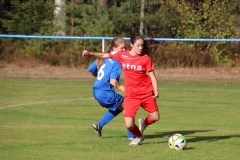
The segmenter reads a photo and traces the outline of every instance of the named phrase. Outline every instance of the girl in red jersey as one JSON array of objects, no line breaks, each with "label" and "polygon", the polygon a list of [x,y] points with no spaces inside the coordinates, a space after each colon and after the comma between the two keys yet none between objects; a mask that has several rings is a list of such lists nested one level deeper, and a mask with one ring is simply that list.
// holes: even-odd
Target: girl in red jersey
[{"label": "girl in red jersey", "polygon": [[[139,144],[143,139],[143,132],[148,125],[152,124],[160,119],[158,108],[156,101],[156,98],[159,97],[157,81],[154,72],[154,65],[145,50],[143,53],[144,45],[144,40],[142,36],[137,34],[131,35],[130,42],[131,50],[121,51],[109,54],[110,53],[93,53],[86,50],[82,51],[82,56],[93,56],[99,58],[114,58],[120,62],[124,71],[125,78],[124,89],[125,87],[124,102],[124,116],[125,124],[127,128],[132,134],[137,137],[129,144],[135,146]],[[144,110],[148,112],[146,119],[140,118],[139,121],[139,128],[135,123],[134,117],[135,117],[140,105]]]}]

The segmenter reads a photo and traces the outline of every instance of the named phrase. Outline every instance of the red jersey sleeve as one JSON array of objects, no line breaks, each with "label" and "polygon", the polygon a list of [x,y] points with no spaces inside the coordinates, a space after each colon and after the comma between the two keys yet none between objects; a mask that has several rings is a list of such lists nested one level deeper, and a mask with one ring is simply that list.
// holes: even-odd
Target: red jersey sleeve
[{"label": "red jersey sleeve", "polygon": [[121,56],[121,51],[116,52],[118,51],[109,53],[109,57],[112,58],[116,59],[117,61],[121,63],[121,59],[120,54]]},{"label": "red jersey sleeve", "polygon": [[152,61],[148,55],[147,54],[146,63],[146,71],[149,72],[153,70],[154,70],[154,65]]}]

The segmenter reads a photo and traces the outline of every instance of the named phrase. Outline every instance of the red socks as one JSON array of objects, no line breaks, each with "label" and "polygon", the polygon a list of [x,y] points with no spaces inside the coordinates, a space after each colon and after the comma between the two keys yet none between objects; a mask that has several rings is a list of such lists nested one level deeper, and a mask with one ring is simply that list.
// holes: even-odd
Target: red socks
[{"label": "red socks", "polygon": [[149,115],[145,118],[144,123],[146,126],[147,126],[154,123],[154,121],[152,121],[151,117]]},{"label": "red socks", "polygon": [[140,137],[142,134],[137,125],[135,124],[134,123],[134,128],[131,130],[129,130],[131,133],[137,137]]},{"label": "red socks", "polygon": [[[135,124],[134,123],[134,128],[131,130],[128,131],[130,132],[137,137],[140,137],[142,134],[137,125]],[[154,123],[156,121],[152,121],[152,120],[149,115],[145,118],[144,123],[146,126],[147,126]]]}]

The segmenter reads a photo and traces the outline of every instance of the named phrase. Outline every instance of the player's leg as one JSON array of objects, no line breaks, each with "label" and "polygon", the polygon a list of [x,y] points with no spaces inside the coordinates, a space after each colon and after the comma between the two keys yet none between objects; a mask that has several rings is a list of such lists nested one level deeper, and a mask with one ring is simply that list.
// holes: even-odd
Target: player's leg
[{"label": "player's leg", "polygon": [[138,145],[142,140],[143,142],[143,136],[137,125],[135,124],[135,120],[134,118],[136,115],[138,108],[139,110],[139,105],[141,101],[140,99],[132,99],[129,97],[125,97],[124,104],[124,118],[126,127],[129,131],[130,132],[136,137],[130,144],[131,145]]},{"label": "player's leg", "polygon": [[148,116],[144,119],[145,118],[141,118],[138,120],[139,126],[140,131],[143,133],[147,126],[148,126],[154,123],[159,120],[160,116],[159,118],[159,113],[158,111],[154,111],[154,112],[148,114]]},{"label": "player's leg", "polygon": [[[127,139],[131,141],[136,138],[135,134],[134,136],[127,128]],[[124,103],[121,103],[123,104],[118,107],[119,110],[123,110],[124,108],[123,109]]]},{"label": "player's leg", "polygon": [[[120,113],[123,111],[123,97],[121,96],[117,98],[122,100],[118,100],[122,102],[120,104],[112,103],[112,105],[100,120],[98,121],[101,128],[108,123],[113,119]],[[117,109],[116,107],[117,105]]]},{"label": "player's leg", "polygon": [[109,110],[104,114],[100,120],[92,125],[92,126],[94,129],[96,133],[100,138],[101,135],[101,131],[104,125],[105,125],[111,121],[113,119],[120,113],[123,111],[121,110],[116,109],[115,111]]},{"label": "player's leg", "polygon": [[[93,128],[94,128],[96,133],[100,136],[101,136],[101,131],[104,125],[105,125],[111,121],[113,119],[120,113],[122,112],[122,111],[118,109],[115,111],[108,110],[101,119],[97,122],[98,124],[95,123],[93,124]],[[129,140],[132,140],[137,137],[131,133],[131,132],[127,130],[127,135]],[[98,127],[94,127],[94,126],[96,126]]]},{"label": "player's leg", "polygon": [[127,137],[128,135],[127,139],[131,141],[135,139],[137,137],[133,134],[127,129]]},{"label": "player's leg", "polygon": [[134,122],[134,118],[132,117],[124,117],[125,122],[126,126],[129,131],[130,132],[135,136],[136,136],[131,142],[129,145],[136,146],[142,141],[144,140],[143,135],[136,124]]},{"label": "player's leg", "polygon": [[101,133],[103,126],[110,122],[113,119],[120,113],[121,113],[123,109],[122,105],[123,101],[123,97],[119,94],[115,92],[109,92],[97,90],[94,90],[94,96],[95,98],[102,107],[107,108],[108,108],[108,110],[102,117],[99,121],[93,124],[92,125],[96,133],[100,138],[101,134]]},{"label": "player's leg", "polygon": [[134,122],[134,118],[132,117],[124,117],[126,127],[130,133],[131,133],[137,137],[140,137],[142,134],[139,129],[138,127]]},{"label": "player's leg", "polygon": [[120,113],[123,111],[121,110],[116,109],[115,111],[109,110],[104,114],[102,118],[98,121],[100,125],[100,127],[102,127],[108,123],[113,119]]},{"label": "player's leg", "polygon": [[142,105],[141,105],[143,109],[147,111],[149,113],[145,119],[141,118],[138,120],[139,124],[139,127],[142,133],[143,133],[143,132],[146,128],[148,126],[154,123],[160,119],[160,117],[157,104],[156,105],[156,100],[151,98],[152,97],[148,98],[144,100],[143,101]]},{"label": "player's leg", "polygon": [[134,135],[137,137],[141,136],[141,133],[138,127],[135,123],[135,119],[134,118],[136,115],[137,111],[139,108],[140,102],[141,104],[141,99],[133,99],[130,97],[125,97],[124,102],[124,115],[123,113],[126,128]]}]

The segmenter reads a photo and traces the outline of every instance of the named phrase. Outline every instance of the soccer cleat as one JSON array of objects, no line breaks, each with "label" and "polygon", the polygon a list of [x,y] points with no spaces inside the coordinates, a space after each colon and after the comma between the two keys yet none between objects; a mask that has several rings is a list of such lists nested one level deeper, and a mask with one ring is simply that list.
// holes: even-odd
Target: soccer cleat
[{"label": "soccer cleat", "polygon": [[142,137],[136,137],[129,145],[133,146],[137,146],[138,144],[144,140],[143,135],[140,136]]},{"label": "soccer cleat", "polygon": [[144,124],[144,120],[145,119],[141,118],[138,120],[139,124],[139,130],[143,133],[146,128],[146,125]]},{"label": "soccer cleat", "polygon": [[136,138],[133,137],[127,137],[127,140],[132,141]]},{"label": "soccer cleat", "polygon": [[101,132],[102,128],[100,126],[98,122],[97,122],[93,124],[92,125],[92,126],[96,134],[100,137],[101,137]]}]

